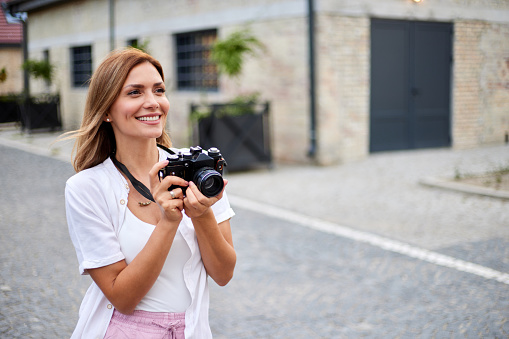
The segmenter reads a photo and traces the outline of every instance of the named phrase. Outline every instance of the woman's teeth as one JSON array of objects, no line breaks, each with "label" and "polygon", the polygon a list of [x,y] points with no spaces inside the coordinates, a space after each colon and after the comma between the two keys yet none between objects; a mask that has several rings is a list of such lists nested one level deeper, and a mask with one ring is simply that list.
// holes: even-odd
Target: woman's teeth
[{"label": "woman's teeth", "polygon": [[155,121],[159,120],[159,116],[154,116],[150,117],[141,117],[137,118],[137,120],[144,121]]}]

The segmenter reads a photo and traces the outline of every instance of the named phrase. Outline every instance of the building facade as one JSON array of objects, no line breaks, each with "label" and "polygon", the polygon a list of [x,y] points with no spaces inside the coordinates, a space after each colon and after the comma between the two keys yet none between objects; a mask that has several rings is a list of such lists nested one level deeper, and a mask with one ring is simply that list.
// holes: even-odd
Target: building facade
[{"label": "building facade", "polygon": [[21,70],[23,60],[22,39],[23,41],[22,27],[21,23],[8,22],[6,15],[4,13],[2,8],[0,8],[0,95],[19,94],[23,89],[23,74]]},{"label": "building facade", "polygon": [[[192,102],[219,102],[243,94],[258,92],[261,99],[271,102],[270,122],[273,154],[276,160],[287,162],[308,162],[311,142],[315,139],[314,162],[326,165],[363,159],[372,152],[429,147],[471,148],[507,142],[509,130],[509,0],[342,0],[314,0],[314,85],[315,127],[311,123],[309,0],[153,0],[149,1],[127,0],[11,0],[10,10],[28,12],[28,47],[30,58],[48,58],[57,68],[56,78],[50,90],[60,93],[63,124],[66,129],[77,128],[81,118],[87,90],[86,79],[111,49],[133,44],[146,44],[147,51],[161,61],[165,71],[168,94],[171,104],[168,127],[175,144],[182,147],[190,144],[189,107]],[[195,64],[197,58],[202,60],[210,43],[236,30],[247,28],[265,44],[264,52],[249,59],[241,76],[233,80],[217,74],[213,65]],[[46,91],[45,84],[31,81],[31,92]]]}]

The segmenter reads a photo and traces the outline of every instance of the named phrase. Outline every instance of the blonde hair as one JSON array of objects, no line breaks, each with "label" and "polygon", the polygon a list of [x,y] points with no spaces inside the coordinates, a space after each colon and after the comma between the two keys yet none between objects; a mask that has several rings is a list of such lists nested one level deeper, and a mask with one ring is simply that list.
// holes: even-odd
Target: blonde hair
[{"label": "blonde hair", "polygon": [[[111,52],[95,71],[90,80],[88,94],[81,126],[78,130],[69,132],[64,134],[64,139],[76,138],[73,150],[72,164],[76,172],[90,168],[101,163],[109,157],[116,148],[115,138],[111,124],[102,121],[119,95],[123,85],[131,69],[140,63],[149,62],[156,68],[164,82],[164,76],[161,64],[151,56],[135,48],[128,48]],[[162,135],[156,139],[157,143],[167,147],[171,147],[171,141],[167,132],[163,129]]]}]

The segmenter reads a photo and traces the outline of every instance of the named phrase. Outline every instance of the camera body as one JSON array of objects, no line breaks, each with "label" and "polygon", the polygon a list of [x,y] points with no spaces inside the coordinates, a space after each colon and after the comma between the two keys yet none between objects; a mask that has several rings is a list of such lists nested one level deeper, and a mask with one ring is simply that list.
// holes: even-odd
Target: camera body
[{"label": "camera body", "polygon": [[[181,152],[170,155],[167,159],[169,162],[167,166],[160,170],[160,177],[164,178],[169,175],[172,175],[180,177],[187,181],[193,181],[204,196],[209,197],[213,197],[217,195],[223,190],[224,184],[222,176],[226,162],[217,148],[210,148],[206,151],[199,146],[189,148],[189,151]],[[188,187],[171,186],[169,190],[179,187],[185,192]]]}]

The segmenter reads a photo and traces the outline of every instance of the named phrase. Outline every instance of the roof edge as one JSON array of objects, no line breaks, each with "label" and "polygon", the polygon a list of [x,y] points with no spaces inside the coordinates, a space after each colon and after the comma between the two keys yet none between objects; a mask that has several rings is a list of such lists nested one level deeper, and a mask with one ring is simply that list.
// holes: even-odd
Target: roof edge
[{"label": "roof edge", "polygon": [[11,13],[24,12],[29,12],[37,10],[57,4],[70,1],[71,0],[12,0],[6,3],[7,8]]}]

